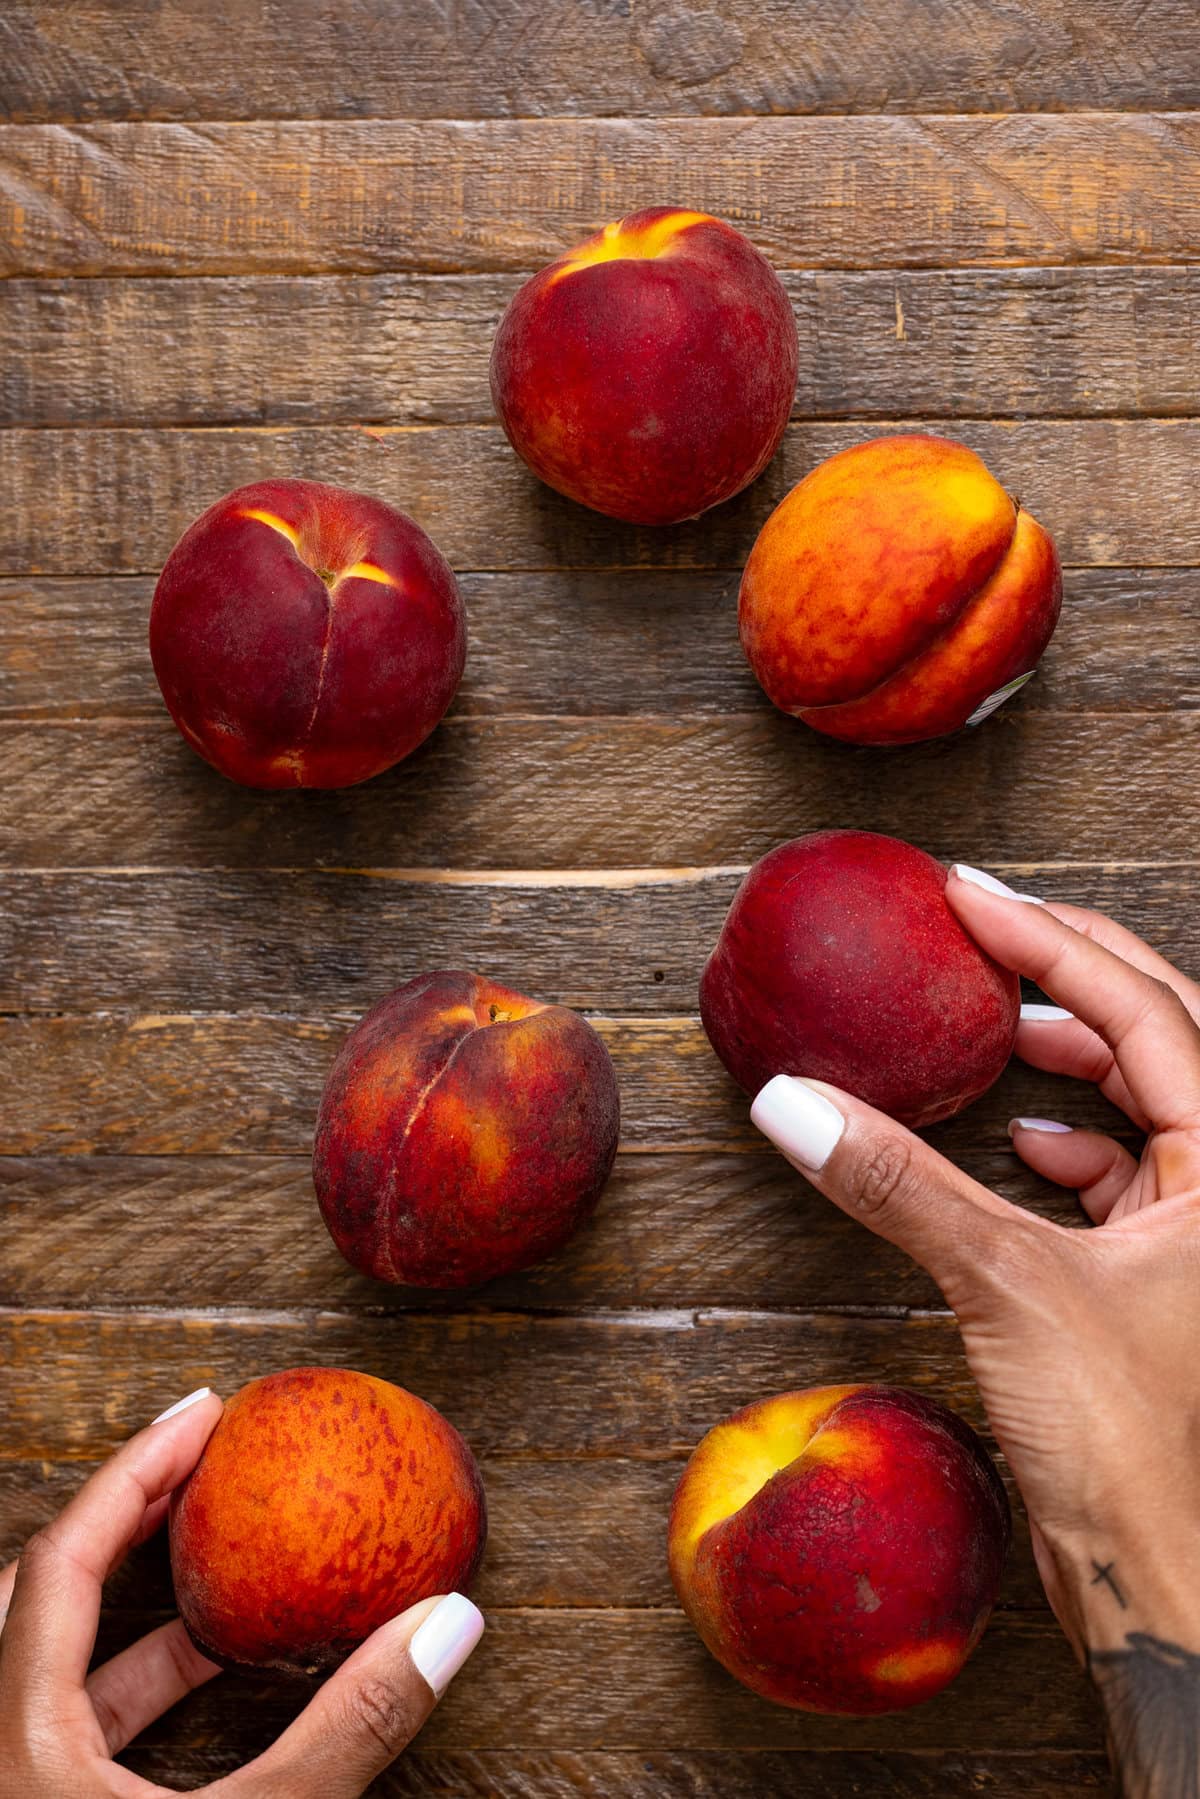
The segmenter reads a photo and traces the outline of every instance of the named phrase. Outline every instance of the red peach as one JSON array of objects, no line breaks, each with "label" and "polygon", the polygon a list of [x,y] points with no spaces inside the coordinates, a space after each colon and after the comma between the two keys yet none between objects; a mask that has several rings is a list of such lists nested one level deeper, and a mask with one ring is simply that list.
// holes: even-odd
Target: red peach
[{"label": "red peach", "polygon": [[912,1127],[928,1125],[961,1111],[996,1081],[1011,1053],[1019,1015],[1019,978],[990,959],[967,934],[945,901],[946,868],[925,852],[889,836],[848,830],[815,833],[780,845],[752,867],[737,894],[700,981],[700,1011],[710,1042],[736,1081],[753,1095],[778,1073],[810,1077],[841,1087]]},{"label": "red peach", "polygon": [[335,1061],[321,1100],[314,1153],[314,1181],[323,1217],[340,1251],[354,1266],[381,1280],[442,1289],[472,1286],[527,1266],[557,1251],[591,1215],[614,1162],[619,1130],[619,1097],[614,1069],[602,1040],[583,1018],[565,1007],[542,1004],[469,973],[442,971],[417,978],[384,998],[356,1026]]},{"label": "red peach", "polygon": [[229,1400],[195,1470],[173,1496],[170,1515],[170,1553],[177,1603],[189,1635],[205,1655],[222,1664],[312,1675],[334,1667],[371,1632],[406,1608],[433,1595],[466,1590],[479,1566],[486,1538],[486,1506],[479,1470],[464,1440],[434,1408],[395,1385],[350,1370],[315,1367],[294,1369],[252,1381]]},{"label": "red peach", "polygon": [[775,1703],[811,1711],[865,1715],[894,1711],[929,1699],[953,1679],[979,1640],[994,1604],[1012,1531],[1005,1490],[980,1439],[957,1415],[928,1398],[888,1386],[849,1385],[807,1389],[751,1404],[709,1432],[692,1455],[676,1490],[669,1525],[669,1568],[682,1605],[709,1651],[743,1684]]},{"label": "red peach", "polygon": [[150,654],[165,702],[185,740],[220,772],[251,787],[344,787],[368,779],[410,754],[435,728],[455,694],[467,654],[465,612],[452,571],[431,540],[410,517],[371,495],[304,480],[268,480],[238,489],[216,502],[192,524],[172,551],[157,583],[150,619]]},{"label": "red peach", "polygon": [[793,402],[799,353],[790,301],[769,263],[740,232],[705,213],[655,207],[617,221],[540,271],[519,290],[500,321],[491,356],[493,402],[512,444],[534,473],[554,489],[601,512],[632,523],[669,524],[693,517],[738,493],[761,473],[779,445]]},{"label": "red peach", "polygon": [[739,595],[739,626],[745,654],[772,703],[827,734],[858,744],[893,745],[935,737],[979,721],[1031,675],[1056,626],[1062,599],[1061,572],[1053,541],[1005,492],[978,457],[960,443],[930,435],[913,434],[873,440],[831,457],[793,488],[767,520],[747,561]]}]

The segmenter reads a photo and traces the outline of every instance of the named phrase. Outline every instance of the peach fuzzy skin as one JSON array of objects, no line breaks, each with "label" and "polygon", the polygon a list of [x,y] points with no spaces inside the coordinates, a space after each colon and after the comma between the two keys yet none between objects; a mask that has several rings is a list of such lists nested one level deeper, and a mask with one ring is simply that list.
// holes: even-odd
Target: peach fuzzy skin
[{"label": "peach fuzzy skin", "polygon": [[758,476],[776,451],[792,408],[799,347],[790,301],[772,267],[745,237],[723,222],[699,212],[657,207],[618,221],[542,270],[519,290],[500,321],[491,356],[493,402],[514,448],[536,475],[557,491],[618,520],[651,525],[680,523],[733,496]]},{"label": "peach fuzzy skin", "polygon": [[853,1385],[810,1389],[760,1401],[714,1428],[693,1453],[676,1491],[669,1524],[669,1567],[681,1603],[708,1649],[742,1684],[775,1703],[811,1711],[865,1715],[897,1710],[928,1700],[954,1678],[979,1639],[995,1601],[1012,1531],[1004,1488],[981,1442],[966,1424],[938,1403],[894,1387]]},{"label": "peach fuzzy skin", "polygon": [[787,495],[765,524],[746,564],[738,601],[742,645],[756,677],[774,704],[827,734],[863,744],[888,745],[919,741],[958,730],[991,696],[1034,669],[1057,624],[1062,598],[1061,572],[1053,541],[1008,495],[973,452],[952,440],[923,435],[883,437],[827,459]]},{"label": "peach fuzzy skin", "polygon": [[164,699],[182,735],[197,752],[229,778],[258,788],[341,787],[369,779],[405,757],[431,733],[454,697],[467,654],[465,612],[453,573],[430,538],[405,514],[373,496],[308,480],[271,480],[237,489],[209,508],[185,533],[169,557],[156,587],[150,619],[150,653]]},{"label": "peach fuzzy skin", "polygon": [[818,1079],[844,1089],[915,1129],[955,1115],[993,1084],[1010,1058],[1019,1016],[1019,980],[976,946],[944,900],[947,869],[930,855],[900,840],[859,830],[814,833],[779,846],[751,868],[737,894],[700,980],[700,1011],[709,1040],[734,1079],[752,1096],[778,1073]]},{"label": "peach fuzzy skin", "polygon": [[486,1505],[478,1467],[462,1438],[436,1410],[396,1385],[337,1368],[299,1368],[253,1381],[230,1399],[195,1471],[173,1497],[170,1519],[171,1562],[178,1608],[193,1641],[222,1665],[311,1674],[332,1668],[375,1629],[422,1598],[470,1587],[486,1540]]},{"label": "peach fuzzy skin", "polygon": [[555,1253],[590,1216],[611,1170],[619,1136],[620,1105],[615,1073],[603,1042],[585,1020],[565,1007],[544,1005],[467,972],[442,971],[413,980],[381,1001],[352,1032],[331,1070],[318,1113],[313,1176],[322,1213],[339,1251],[356,1267],[379,1280],[443,1289],[471,1286],[526,1267]]}]

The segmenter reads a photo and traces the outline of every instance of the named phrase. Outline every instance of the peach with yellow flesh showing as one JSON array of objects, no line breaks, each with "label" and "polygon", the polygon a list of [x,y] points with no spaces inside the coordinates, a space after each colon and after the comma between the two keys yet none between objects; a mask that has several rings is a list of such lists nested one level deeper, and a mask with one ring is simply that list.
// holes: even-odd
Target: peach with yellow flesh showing
[{"label": "peach with yellow flesh showing", "polygon": [[486,1505],[479,1470],[464,1440],[432,1406],[389,1382],[344,1369],[309,1366],[254,1379],[229,1399],[197,1467],[173,1496],[170,1513],[170,1555],[177,1602],[188,1633],[204,1654],[224,1665],[312,1675],[334,1667],[376,1628],[425,1597],[468,1589],[481,1560],[486,1537]]},{"label": "peach with yellow flesh showing", "polygon": [[491,356],[493,402],[513,446],[535,474],[558,491],[600,512],[637,524],[667,524],[691,518],[737,493],[757,477],[775,452],[791,411],[799,352],[791,304],[769,262],[731,226],[700,212],[655,207],[618,221],[539,272],[519,290],[500,321]]},{"label": "peach with yellow flesh showing", "polygon": [[465,612],[452,570],[425,532],[407,515],[371,495],[309,481],[280,479],[257,482],[224,496],[195,521],[171,552],[156,587],[150,619],[150,652],[163,697],[183,737],[212,765],[234,780],[258,788],[340,787],[366,780],[404,758],[431,733],[454,697],[467,654]]},{"label": "peach with yellow flesh showing", "polygon": [[941,736],[981,717],[1032,673],[1056,626],[1062,599],[1061,571],[1052,538],[1002,488],[978,457],[960,442],[914,433],[870,441],[831,457],[791,490],[765,523],[746,564],[739,595],[739,630],[752,670],[773,704],[827,734],[860,744],[895,745]]},{"label": "peach with yellow flesh showing", "polygon": [[614,1164],[621,1113],[615,1072],[603,1041],[581,1016],[565,1007],[540,1003],[467,972],[441,971],[420,977],[388,995],[356,1026],[336,1059],[321,1099],[314,1152],[314,1180],[322,1214],[338,1248],[354,1266],[378,1279],[432,1288],[467,1287],[526,1267],[557,1251],[591,1214]]},{"label": "peach with yellow flesh showing", "polygon": [[1012,1531],[1005,1490],[979,1438],[957,1415],[928,1398],[884,1385],[844,1385],[788,1393],[747,1407],[710,1431],[693,1454],[676,1489],[669,1525],[669,1568],[681,1603],[709,1651],[743,1684],[775,1703],[812,1711],[863,1715],[897,1710],[927,1700],[954,1678],[977,1643],[994,1604]]},{"label": "peach with yellow flesh showing", "polygon": [[780,845],[752,867],[738,890],[700,981],[700,1011],[708,1037],[725,1066],[748,1094],[755,1095],[774,1075],[789,1074],[821,1080],[848,1091],[914,1129],[952,1116],[976,1099],[999,1077],[1011,1054],[1019,1018],[1020,979],[986,955],[964,929],[944,898],[948,870],[922,849],[880,834],[846,830],[818,832]]}]

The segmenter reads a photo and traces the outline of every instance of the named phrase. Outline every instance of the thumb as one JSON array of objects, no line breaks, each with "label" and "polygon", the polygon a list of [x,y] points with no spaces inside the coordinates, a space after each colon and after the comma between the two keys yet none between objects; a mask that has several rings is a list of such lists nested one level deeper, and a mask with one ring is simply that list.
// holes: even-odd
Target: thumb
[{"label": "thumb", "polygon": [[1029,1223],[1031,1216],[969,1178],[911,1132],[882,1113],[828,1084],[780,1074],[763,1086],[750,1109],[753,1122],[821,1193],[878,1235],[898,1245],[933,1276],[953,1307],[976,1284],[979,1273],[994,1266],[1004,1246],[1011,1243],[1015,1227]]},{"label": "thumb", "polygon": [[483,1614],[464,1595],[454,1593],[419,1603],[380,1628],[329,1678],[299,1716],[265,1753],[213,1790],[242,1799],[357,1799],[420,1730],[447,1686],[474,1649],[484,1630]]}]

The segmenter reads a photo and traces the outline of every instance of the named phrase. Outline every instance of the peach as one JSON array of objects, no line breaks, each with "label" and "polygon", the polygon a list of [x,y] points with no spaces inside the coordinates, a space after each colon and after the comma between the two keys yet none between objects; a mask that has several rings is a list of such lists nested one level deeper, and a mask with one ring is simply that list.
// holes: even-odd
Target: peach
[{"label": "peach", "polygon": [[895,745],[936,737],[978,722],[1029,678],[1054,631],[1062,601],[1061,571],[1052,538],[1002,488],[978,457],[961,443],[931,435],[915,434],[874,439],[829,458],[792,489],[764,524],[747,563],[738,596],[741,642],[757,680],[776,706],[829,735],[860,744]]},{"label": "peach", "polygon": [[330,1072],[318,1114],[313,1170],[320,1210],[339,1250],[355,1267],[380,1280],[441,1289],[471,1286],[528,1266],[557,1251],[590,1216],[613,1165],[619,1132],[619,1093],[611,1060],[601,1039],[582,1017],[562,1006],[542,1004],[468,972],[440,971],[415,979],[380,1001],[351,1032]]},{"label": "peach", "polygon": [[793,402],[799,352],[790,301],[770,265],[748,240],[727,224],[700,212],[656,207],[617,221],[540,271],[519,290],[502,317],[491,355],[493,401],[511,443],[533,472],[558,492],[620,520],[669,525],[695,516],[739,492],[759,475],[779,445]]},{"label": "peach", "polygon": [[385,1381],[340,1368],[297,1368],[251,1381],[228,1401],[196,1469],[173,1496],[170,1512],[170,1555],[177,1602],[186,1630],[202,1652],[223,1665],[312,1675],[332,1668],[377,1627],[422,1598],[468,1588],[481,1560],[486,1537],[486,1505],[479,1471],[469,1448],[447,1420],[423,1400]]},{"label": "peach", "polygon": [[864,1715],[895,1711],[929,1699],[953,1679],[979,1640],[994,1604],[1012,1532],[1005,1490],[979,1437],[955,1414],[929,1398],[886,1385],[843,1385],[792,1392],[751,1404],[711,1430],[696,1448],[677,1487],[669,1520],[669,1566],[680,1601],[707,1648],[742,1684],[775,1703],[810,1711]]},{"label": "peach", "polygon": [[435,728],[456,692],[466,656],[465,612],[452,571],[429,537],[405,514],[371,495],[309,481],[280,479],[239,488],[214,504],[191,525],[170,554],[156,587],[150,618],[150,651],[163,697],[182,735],[199,754],[230,779],[258,788],[339,787],[367,780],[410,754]]},{"label": "peach", "polygon": [[987,956],[968,935],[944,900],[947,871],[935,858],[897,839],[858,830],[818,832],[778,846],[752,867],[736,895],[700,983],[700,1011],[710,1042],[735,1080],[752,1095],[779,1073],[815,1078],[843,1088],[912,1127],[928,1125],[960,1111],[994,1083],[1010,1057],[1019,1016],[1019,979]]}]

